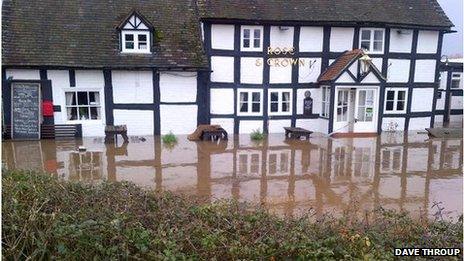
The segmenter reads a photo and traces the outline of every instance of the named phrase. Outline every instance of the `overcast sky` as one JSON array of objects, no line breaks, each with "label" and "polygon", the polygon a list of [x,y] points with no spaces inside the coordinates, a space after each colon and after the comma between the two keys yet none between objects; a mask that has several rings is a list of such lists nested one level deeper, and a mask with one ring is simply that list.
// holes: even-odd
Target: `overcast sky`
[{"label": "overcast sky", "polygon": [[457,56],[462,57],[463,49],[463,0],[438,0],[438,1],[443,9],[455,26],[453,29],[459,32],[445,35],[444,38],[443,53],[444,55],[453,56]]}]

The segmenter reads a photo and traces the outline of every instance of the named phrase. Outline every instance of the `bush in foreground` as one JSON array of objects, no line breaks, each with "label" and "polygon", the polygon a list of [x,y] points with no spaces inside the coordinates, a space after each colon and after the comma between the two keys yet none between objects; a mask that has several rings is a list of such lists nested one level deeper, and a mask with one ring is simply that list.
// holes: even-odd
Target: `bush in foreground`
[{"label": "bush in foreground", "polygon": [[462,218],[457,222],[414,220],[404,213],[380,210],[373,214],[369,220],[344,217],[337,219],[326,217],[315,220],[307,217],[288,219],[278,217],[258,208],[251,210],[249,205],[232,202],[221,202],[206,204],[169,193],[160,193],[144,190],[128,183],[105,183],[93,186],[80,183],[66,182],[44,175],[30,172],[4,171],[2,178],[3,184],[2,199],[2,242],[4,259],[124,259],[221,259],[281,259],[288,258],[319,259],[393,259],[393,247],[462,247]]}]

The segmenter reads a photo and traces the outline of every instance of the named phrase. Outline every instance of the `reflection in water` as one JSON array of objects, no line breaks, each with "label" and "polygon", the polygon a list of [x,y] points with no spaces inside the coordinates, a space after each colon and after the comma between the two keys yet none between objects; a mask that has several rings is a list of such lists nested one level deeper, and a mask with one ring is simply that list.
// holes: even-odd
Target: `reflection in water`
[{"label": "reflection in water", "polygon": [[[175,147],[169,148],[162,146],[159,137],[150,137],[143,141],[133,136],[129,144],[105,145],[101,138],[88,138],[81,140],[48,140],[24,142],[3,142],[2,163],[8,168],[43,170],[65,179],[89,182],[112,181],[130,181],[140,186],[153,189],[163,189],[201,196],[208,200],[223,198],[232,198],[264,204],[276,212],[286,215],[301,213],[311,208],[319,214],[329,211],[336,212],[349,208],[355,200],[363,210],[378,206],[411,211],[417,214],[422,211],[429,215],[433,215],[432,204],[440,201],[452,217],[462,213],[462,139],[430,139],[425,135],[418,134],[410,135],[387,133],[375,138],[312,138],[310,142],[300,141],[283,141],[283,135],[271,135],[261,144],[252,143],[247,136],[241,136],[229,141],[217,143],[188,141],[182,136]],[[76,150],[80,144],[88,148],[85,153]]]}]

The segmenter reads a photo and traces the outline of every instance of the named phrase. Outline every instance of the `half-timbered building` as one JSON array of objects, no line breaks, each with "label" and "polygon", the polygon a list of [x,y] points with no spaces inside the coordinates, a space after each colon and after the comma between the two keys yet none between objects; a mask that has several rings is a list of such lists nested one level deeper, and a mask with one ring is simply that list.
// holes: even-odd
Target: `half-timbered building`
[{"label": "half-timbered building", "polygon": [[219,124],[231,134],[246,133],[259,129],[267,133],[283,132],[283,127],[301,127],[326,134],[361,133],[379,133],[383,131],[419,130],[436,125],[436,115],[443,117],[443,109],[437,107],[440,91],[440,68],[444,35],[452,32],[453,25],[435,0],[402,1],[342,0],[270,1],[168,0],[106,1],[4,0],[2,15],[2,31],[3,123],[7,130],[12,125],[12,90],[18,82],[40,83],[41,114],[40,125],[80,125],[84,136],[102,136],[106,125],[126,124],[130,135],[186,134],[193,132],[199,124]]}]

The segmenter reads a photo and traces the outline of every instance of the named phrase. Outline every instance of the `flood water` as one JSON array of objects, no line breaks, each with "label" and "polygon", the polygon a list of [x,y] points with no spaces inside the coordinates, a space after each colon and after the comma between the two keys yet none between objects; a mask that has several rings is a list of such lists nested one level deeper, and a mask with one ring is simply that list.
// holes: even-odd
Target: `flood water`
[{"label": "flood water", "polygon": [[[337,138],[315,137],[308,141],[285,141],[282,133],[271,135],[261,143],[252,142],[248,135],[236,136],[225,142],[191,142],[181,135],[177,144],[171,147],[164,146],[158,137],[130,137],[130,143],[105,145],[102,138],[86,138],[79,140],[6,141],[2,143],[2,162],[8,169],[32,169],[43,170],[66,180],[77,180],[96,184],[104,180],[115,181],[129,181],[145,188],[166,190],[200,196],[209,201],[228,198],[262,204],[278,214],[287,215],[300,214],[310,209],[317,214],[329,212],[336,213],[353,207],[353,201],[361,209],[371,209],[379,206],[400,210],[407,210],[416,215],[422,213],[432,217],[436,212],[435,203],[439,203],[445,216],[454,217],[462,214],[462,189],[463,139],[430,139],[424,134],[385,133],[378,137],[364,138]],[[78,152],[77,148],[82,145],[87,148],[87,152]]]}]

